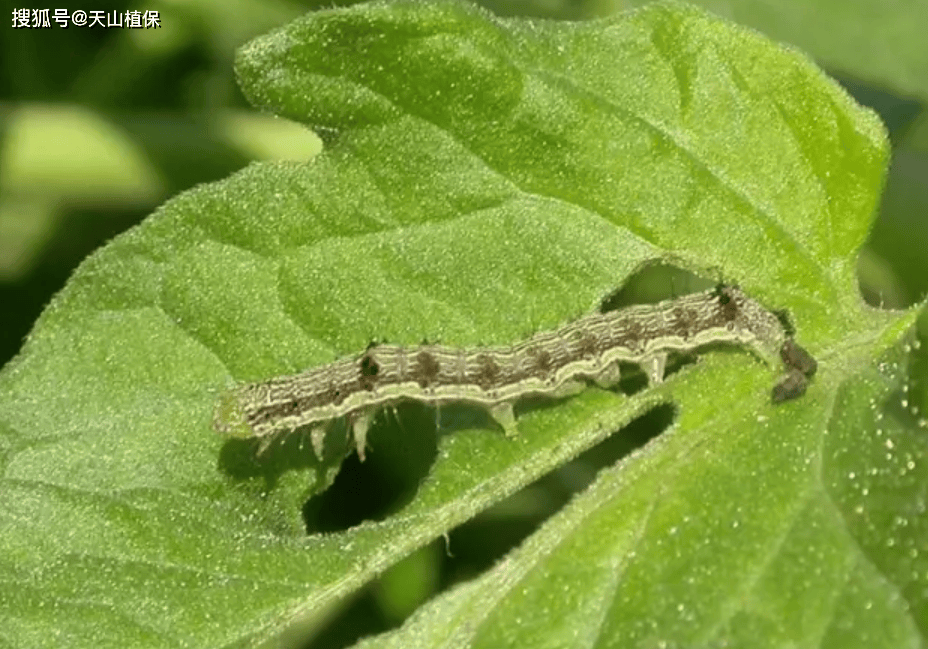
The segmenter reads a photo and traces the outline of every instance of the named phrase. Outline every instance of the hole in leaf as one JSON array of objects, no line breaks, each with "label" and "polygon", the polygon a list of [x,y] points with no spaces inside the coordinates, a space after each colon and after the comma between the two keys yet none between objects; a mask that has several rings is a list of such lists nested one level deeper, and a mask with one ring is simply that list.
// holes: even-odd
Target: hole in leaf
[{"label": "hole in leaf", "polygon": [[[521,543],[593,481],[600,470],[613,464],[657,436],[672,423],[675,413],[674,408],[668,405],[655,408],[572,461],[547,474],[449,533],[447,547],[443,539],[439,539],[419,551],[430,557],[428,567],[435,572],[427,577],[430,586],[434,585],[434,592],[422,597],[422,601],[432,597],[462,581],[473,578],[488,569]],[[400,627],[412,611],[400,617],[393,606],[385,605],[382,599],[383,581],[391,579],[393,574],[389,571],[382,579],[371,584],[307,645],[306,649],[349,646],[362,637]]]}]

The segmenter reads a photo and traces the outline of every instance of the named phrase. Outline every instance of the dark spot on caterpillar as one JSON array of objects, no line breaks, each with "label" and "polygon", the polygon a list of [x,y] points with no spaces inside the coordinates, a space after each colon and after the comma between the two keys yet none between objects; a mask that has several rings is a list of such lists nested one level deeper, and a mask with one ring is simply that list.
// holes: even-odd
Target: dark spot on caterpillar
[{"label": "dark spot on caterpillar", "polygon": [[339,386],[330,382],[326,389],[322,390],[321,399],[323,403],[340,404],[344,399],[345,394]]},{"label": "dark spot on caterpillar", "polygon": [[369,391],[373,389],[377,381],[377,377],[380,371],[380,367],[376,360],[368,353],[365,353],[360,362],[360,374],[359,381],[361,388]]},{"label": "dark spot on caterpillar", "polygon": [[541,378],[547,377],[552,368],[552,356],[547,350],[536,348],[530,348],[526,351],[532,358],[533,364],[532,373]]},{"label": "dark spot on caterpillar", "polygon": [[689,339],[697,318],[696,314],[691,310],[677,307],[672,312],[673,321],[670,327],[670,331],[685,341]]},{"label": "dark spot on caterpillar", "polygon": [[488,391],[494,387],[497,383],[501,372],[499,365],[491,355],[485,354],[481,354],[476,358],[477,366],[477,370],[473,376],[473,382],[480,386],[483,390]]},{"label": "dark spot on caterpillar", "polygon": [[432,354],[426,351],[420,351],[415,357],[415,368],[413,372],[420,387],[425,388],[433,384],[436,380],[440,371],[440,364]]},{"label": "dark spot on caterpillar", "polygon": [[723,322],[731,323],[737,318],[740,308],[737,298],[734,297],[729,287],[723,286],[717,289],[719,303],[722,308],[721,311]]}]

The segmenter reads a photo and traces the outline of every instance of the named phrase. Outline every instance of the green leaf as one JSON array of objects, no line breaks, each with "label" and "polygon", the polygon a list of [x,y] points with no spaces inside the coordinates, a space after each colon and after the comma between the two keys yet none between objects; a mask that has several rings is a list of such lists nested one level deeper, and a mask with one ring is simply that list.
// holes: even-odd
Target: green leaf
[{"label": "green leaf", "polygon": [[[763,0],[743,0],[734,4],[723,0],[696,0],[695,4],[727,18],[762,31],[771,38],[801,47],[828,69],[879,88],[891,88],[903,96],[928,98],[928,48],[924,47],[923,21],[928,14],[928,3],[924,0],[913,0],[903,3],[877,4],[864,0],[813,0],[809,2],[767,2]],[[643,1],[633,0],[632,5],[641,5]]]},{"label": "green leaf", "polygon": [[[657,404],[674,403],[676,422],[662,438],[613,468],[499,566],[420,609],[404,628],[372,643],[503,645],[816,645],[917,646],[928,637],[928,532],[925,520],[928,450],[914,405],[924,405],[919,354],[900,346],[917,314],[869,309],[858,295],[853,269],[879,195],[888,152],[881,124],[801,55],[682,5],[658,5],[605,21],[575,24],[500,20],[460,3],[397,2],[314,13],[244,47],[236,64],[244,91],[256,105],[314,126],[325,138],[325,151],[310,161],[255,164],[228,180],[187,191],[85,261],[36,324],[20,355],[0,373],[0,522],[0,637],[8,646],[205,647],[260,645],[286,634],[315,633],[345,599],[410,553],[602,441]],[[299,371],[360,350],[372,339],[414,344],[425,338],[455,345],[506,344],[589,312],[640,267],[658,260],[739,285],[770,308],[788,311],[799,341],[819,359],[820,369],[806,397],[774,408],[768,395],[778,373],[741,350],[711,350],[663,384],[629,396],[591,388],[575,398],[517,411],[521,436],[512,441],[491,428],[463,427],[441,437],[431,471],[402,510],[339,533],[305,535],[300,511],[306,498],[328,486],[339,469],[337,458],[321,464],[296,434],[258,458],[249,442],[221,439],[209,424],[220,393],[232,383]],[[399,428],[377,425],[368,454],[386,456],[404,443]]]}]

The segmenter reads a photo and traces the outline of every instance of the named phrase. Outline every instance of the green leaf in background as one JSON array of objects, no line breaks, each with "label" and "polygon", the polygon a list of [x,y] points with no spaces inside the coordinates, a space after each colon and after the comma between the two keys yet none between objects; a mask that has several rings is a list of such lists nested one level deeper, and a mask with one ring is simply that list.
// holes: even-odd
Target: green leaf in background
[{"label": "green leaf in background", "polygon": [[[877,87],[892,88],[904,96],[928,98],[928,48],[923,47],[924,38],[923,29],[928,5],[922,0],[912,0],[891,5],[870,3],[866,0],[809,0],[805,2],[770,2],[763,0],[744,0],[734,3],[723,0],[695,0],[695,4],[711,12],[760,30],[772,39],[793,44],[810,53],[821,65],[860,81],[867,80]],[[645,4],[644,0],[632,0],[623,6]],[[620,5],[612,0],[605,0],[604,5]]]},{"label": "green leaf in background", "polygon": [[[499,565],[420,608],[401,629],[365,642],[409,646],[920,646],[928,636],[928,444],[924,427],[924,351],[908,333],[917,313],[872,310],[859,297],[854,268],[879,197],[887,154],[882,125],[802,56],[681,4],[662,4],[604,21],[576,24],[501,20],[460,2],[396,2],[314,13],[244,47],[236,63],[242,86],[255,105],[313,126],[325,138],[325,151],[310,161],[253,165],[231,178],[184,193],[86,260],[40,318],[21,352],[0,374],[0,639],[11,647],[248,647],[314,635],[347,598],[404,557],[617,432],[629,421],[659,404],[672,404],[677,414],[671,429],[639,453],[604,471],[593,485]],[[440,438],[431,472],[401,510],[337,533],[305,535],[301,511],[306,498],[328,486],[340,469],[337,456],[321,464],[295,434],[258,459],[251,444],[217,437],[209,423],[219,393],[232,383],[298,371],[358,351],[372,339],[415,344],[424,338],[456,345],[505,344],[589,312],[645,264],[660,260],[741,286],[771,308],[785,310],[821,368],[805,398],[773,408],[768,399],[778,372],[739,350],[710,351],[662,385],[628,396],[592,388],[574,399],[519,410],[520,438],[510,441],[494,430],[463,426]],[[373,430],[368,462],[403,446],[402,425]]]}]

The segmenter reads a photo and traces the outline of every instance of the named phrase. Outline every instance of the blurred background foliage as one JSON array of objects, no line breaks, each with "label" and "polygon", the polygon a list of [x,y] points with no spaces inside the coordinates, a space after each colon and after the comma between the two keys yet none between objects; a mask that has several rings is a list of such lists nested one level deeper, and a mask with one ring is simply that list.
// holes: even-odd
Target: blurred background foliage
[{"label": "blurred background foliage", "polygon": [[[232,66],[235,48],[307,11],[354,3],[281,0],[147,0],[141,4],[103,0],[81,5],[22,5],[3,1],[6,19],[0,48],[0,363],[16,355],[37,316],[80,261],[108,240],[141,220],[169,197],[196,184],[223,178],[254,160],[305,159],[321,151],[321,145],[308,128],[250,110],[236,84]],[[889,307],[909,306],[928,295],[928,50],[924,45],[928,0],[878,4],[863,0],[822,0],[787,2],[704,0],[698,3],[717,14],[807,51],[857,99],[881,114],[893,144],[893,158],[878,219],[859,263],[861,289],[867,301]],[[670,410],[649,414],[657,420],[611,442],[615,448],[601,449],[519,494],[454,533],[450,547],[457,559],[449,562],[443,541],[430,545],[397,566],[333,622],[315,646],[343,645],[364,634],[395,625],[435,590],[484,570],[592,479],[598,467],[611,463],[673,418]],[[386,469],[369,462],[363,469],[347,461],[343,479],[372,481],[373,492],[393,494],[382,501],[346,502],[337,484],[306,510],[308,530],[343,529],[365,518],[381,518],[413,489],[428,469],[427,463],[402,475],[357,475]],[[64,7],[89,11],[159,11],[161,28],[140,30],[87,28],[12,29],[12,10]],[[615,0],[485,0],[481,3],[496,14],[577,21],[607,15],[644,3]]]}]

